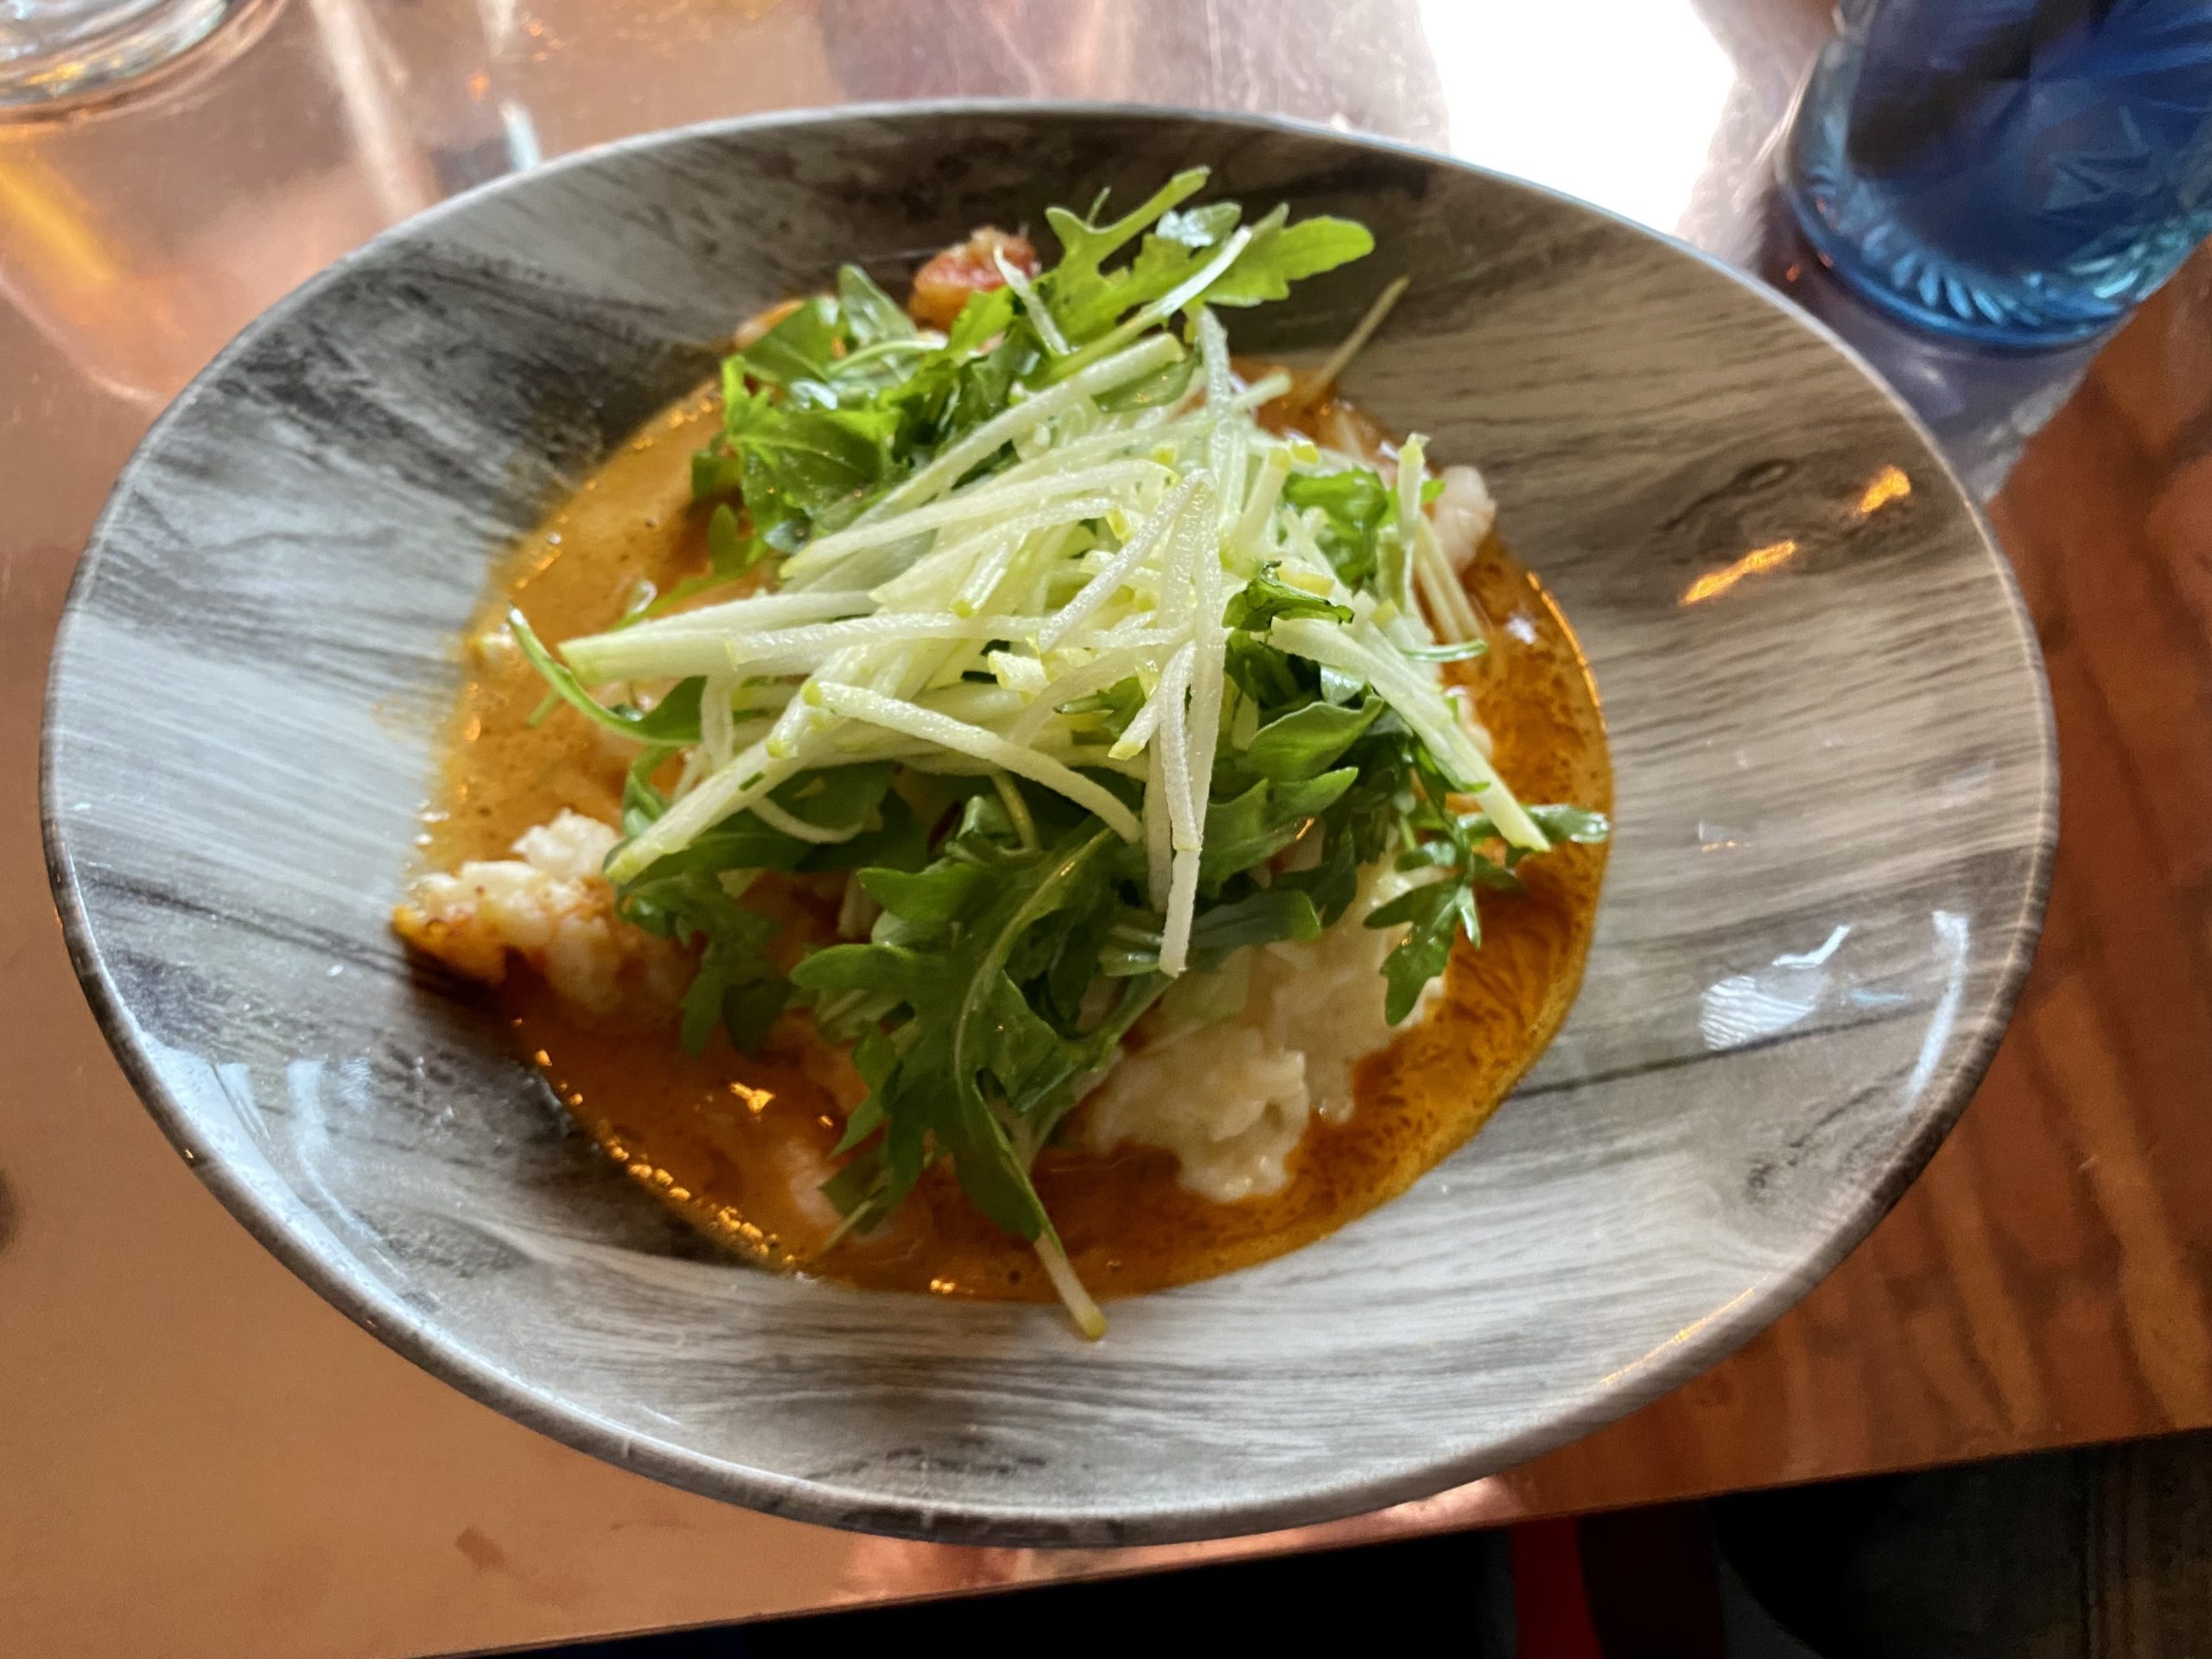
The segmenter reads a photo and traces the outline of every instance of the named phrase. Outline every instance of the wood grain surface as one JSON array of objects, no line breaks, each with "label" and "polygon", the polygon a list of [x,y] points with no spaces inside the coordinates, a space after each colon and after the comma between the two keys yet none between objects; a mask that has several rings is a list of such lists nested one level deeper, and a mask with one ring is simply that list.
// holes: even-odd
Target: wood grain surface
[{"label": "wood grain surface", "polygon": [[2034,442],[1991,511],[2044,642],[2059,730],[2063,828],[2043,944],[2018,1012],[1983,1088],[1919,1181],[1866,1243],[1797,1308],[1732,1359],[1646,1410],[1504,1478],[1529,1510],[1577,1510],[2132,1436],[2212,1423],[2212,250],[2206,250],[2133,319]]}]

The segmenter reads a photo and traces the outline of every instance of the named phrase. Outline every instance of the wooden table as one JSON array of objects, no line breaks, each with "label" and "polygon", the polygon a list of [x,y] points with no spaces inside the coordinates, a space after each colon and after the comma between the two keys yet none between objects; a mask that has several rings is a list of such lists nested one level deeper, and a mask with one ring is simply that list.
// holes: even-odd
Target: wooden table
[{"label": "wooden table", "polygon": [[1921,1182],[1845,1267],[1743,1353],[1633,1418],[1517,1471],[1362,1522],[1198,1549],[1043,1555],[862,1539],[771,1521],[656,1486],[530,1434],[416,1372],[290,1280],[200,1190],[129,1096],[71,982],[38,861],[33,770],[43,659],[74,555],[109,480],[156,409],[223,339],[282,290],[395,216],[511,163],[645,127],[779,105],[964,92],[1124,97],[1268,109],[1395,134],[1536,176],[1744,260],[1765,249],[1762,149],[1823,25],[1817,0],[1624,0],[1556,8],[1491,0],[637,0],[619,9],[565,0],[480,10],[463,0],[291,0],[263,40],[172,102],[56,130],[0,132],[0,1651],[29,1654],[389,1655],[547,1641],[1645,1502],[2212,1423],[2212,1166],[2205,1121],[2212,1040],[2212,262],[2202,257],[2112,343],[2024,458],[1993,509],[2050,653],[2064,770],[2064,828],[2047,935],[2020,1016],[1981,1094]]}]

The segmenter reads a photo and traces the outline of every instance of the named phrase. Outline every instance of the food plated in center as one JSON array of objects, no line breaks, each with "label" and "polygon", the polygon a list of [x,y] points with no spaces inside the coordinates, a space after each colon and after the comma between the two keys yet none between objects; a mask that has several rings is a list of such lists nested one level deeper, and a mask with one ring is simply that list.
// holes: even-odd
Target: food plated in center
[{"label": "food plated in center", "polygon": [[639,435],[517,550],[473,639],[446,795],[430,815],[431,862],[395,918],[411,944],[500,990],[519,1042],[568,1107],[633,1176],[756,1260],[872,1285],[988,1297],[1058,1295],[1088,1333],[1103,1328],[1094,1299],[1197,1278],[1293,1248],[1394,1194],[1478,1127],[1554,1031],[1574,994],[1600,878],[1611,785],[1594,693],[1563,618],[1496,541],[1482,478],[1337,400],[1334,382],[1401,284],[1319,370],[1296,373],[1232,358],[1223,317],[1370,251],[1359,225],[1205,202],[1196,168],[1123,216],[1048,210],[1058,261],[1044,269],[1027,238],[987,229],[926,264],[904,309],[859,268],[747,325],[720,382]]},{"label": "food plated in center", "polygon": [[[548,163],[395,230],[259,319],[148,435],[90,543],[54,652],[44,791],[57,906],[90,1000],[150,1111],[216,1196],[315,1289],[409,1358],[514,1419],[637,1472],[804,1520],[995,1545],[1157,1542],[1295,1525],[1421,1496],[1521,1462],[1671,1389],[1764,1325],[1861,1237],[1938,1141],[1981,1070],[2031,946],[2052,832],[2051,755],[2032,635],[1975,512],[1884,388],[1773,296],[1667,242],[1560,197],[1403,148],[1241,118],[998,105],[807,112],[667,133]],[[1175,1152],[1093,1136],[1105,1088],[1153,1045],[1143,1020],[1027,1171],[1073,1269],[1113,1322],[1103,1344],[1076,1342],[1032,1245],[977,1211],[942,1158],[884,1222],[819,1249],[855,1078],[796,987],[750,1055],[719,1033],[687,1057],[678,1010],[709,941],[658,941],[617,917],[603,866],[639,742],[559,705],[500,625],[516,607],[553,656],[706,571],[715,500],[693,503],[691,457],[724,435],[714,373],[740,321],[862,266],[899,302],[932,252],[995,223],[1061,261],[1045,207],[1116,188],[1110,220],[1194,158],[1214,160],[1213,194],[1365,223],[1377,249],[1254,310],[1215,304],[1253,390],[1275,359],[1323,365],[1396,276],[1410,283],[1341,382],[1390,429],[1427,432],[1426,470],[1478,463],[1541,590],[1486,537],[1467,570],[1489,653],[1424,669],[1471,691],[1498,775],[1522,803],[1607,804],[1576,757],[1611,757],[1616,835],[1522,859],[1422,1008],[1388,1028],[1372,957],[1344,976],[1376,999],[1344,1122],[1319,1114],[1313,1002],[1251,992],[1244,1007],[1300,1054],[1306,1114],[1276,1189],[1222,1202],[1187,1185]],[[426,872],[510,864],[567,886],[515,889],[498,986],[439,969],[391,933],[416,835]],[[846,872],[799,868],[751,883],[744,908],[791,895],[774,966],[837,943]],[[1707,994],[1771,988],[1775,1034],[1716,1048]],[[1320,940],[1258,946],[1251,971],[1334,939],[1387,953],[1394,933],[1344,920]],[[740,584],[676,599],[660,614],[786,591],[768,556]],[[1362,454],[1341,409],[1313,403],[1300,422],[1320,451]],[[681,680],[586,683],[607,706],[658,707]],[[597,823],[601,849],[518,838],[568,811]],[[1606,701],[1602,749],[1586,679],[1547,595],[1570,618]],[[1494,1117],[1483,1113],[1573,996],[1573,1011]],[[1166,1068],[1192,1100],[1219,1093],[1194,1062]],[[1575,988],[1599,858],[1604,897]],[[798,1273],[743,1271],[728,1243]]]}]

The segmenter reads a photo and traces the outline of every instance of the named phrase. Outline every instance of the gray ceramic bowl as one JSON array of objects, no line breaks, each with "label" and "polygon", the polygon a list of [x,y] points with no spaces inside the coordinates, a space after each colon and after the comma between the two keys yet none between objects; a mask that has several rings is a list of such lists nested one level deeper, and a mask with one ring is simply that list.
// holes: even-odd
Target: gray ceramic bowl
[{"label": "gray ceramic bowl", "polygon": [[[2003,560],[1918,427],[1835,343],[1755,286],[1685,250],[1573,201],[1426,155],[1291,125],[1116,109],[963,105],[836,111],[672,132],[580,156],[456,200],[376,240],[260,319],[176,402],[127,468],[84,556],[53,666],[44,783],[54,886],[86,992],[150,1110],[224,1203],[294,1269],[367,1329],[471,1395],[577,1447],[702,1492],[809,1520],[950,1539],[1096,1543],[1180,1539],[1307,1522],[1420,1495],[1510,1465],[1627,1412],[1727,1353],[1796,1300],[1863,1235],[1932,1152],[1990,1055],[2033,944],[2055,823],[2053,745],[2036,648]],[[709,370],[732,321],[859,257],[890,276],[976,223],[1149,185],[1199,160],[1227,195],[1364,219],[1383,251],[1236,321],[1244,350],[1299,353],[1333,343],[1395,271],[1414,283],[1350,383],[1378,416],[1487,469],[1510,537],[1580,624],[1611,721],[1620,826],[1586,988],[1565,1033],[1489,1128],[1392,1205],[1303,1251],[1221,1280],[1115,1306],[1110,1338],[1084,1346],[1056,1310],[869,1294],[768,1276],[716,1258],[591,1150],[480,1015],[419,985],[387,929],[457,671],[453,644],[497,556],[581,470]],[[1694,604],[1694,582],[1784,541],[1793,556]],[[1911,493],[1866,512],[1865,493],[1891,467]]]}]

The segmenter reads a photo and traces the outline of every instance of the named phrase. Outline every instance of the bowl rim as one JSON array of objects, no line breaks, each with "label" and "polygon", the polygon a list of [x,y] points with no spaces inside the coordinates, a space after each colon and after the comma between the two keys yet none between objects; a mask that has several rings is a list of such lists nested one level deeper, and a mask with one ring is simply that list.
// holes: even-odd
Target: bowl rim
[{"label": "bowl rim", "polygon": [[[54,639],[41,714],[39,817],[48,878],[73,967],[104,1037],[142,1103],[204,1185],[264,1247],[325,1300],[384,1344],[474,1401],[575,1449],[679,1488],[770,1515],[841,1528],[951,1543],[1079,1547],[1176,1543],[1249,1535],[1338,1519],[1438,1493],[1516,1465],[1625,1416],[1725,1359],[1795,1305],[1867,1236],[1934,1155],[1986,1072],[2026,980],[2046,910],[2059,828],[2056,726],[2039,641],[2011,564],[1982,510],[1923,420],[1864,356],[1828,327],[1745,270],[1678,238],[1569,194],[1408,142],[1281,115],[1116,100],[950,96],[769,111],[625,135],[484,182],[390,226],[330,263],[248,321],[176,395],[132,448],[86,540]],[[197,1135],[194,1114],[166,1083],[93,936],[58,798],[55,706],[113,517],[144,458],[274,323],[307,309],[345,276],[434,225],[540,178],[723,134],[881,121],[928,122],[970,116],[1179,120],[1241,130],[1275,131],[1473,174],[1510,191],[1530,193],[1619,226],[1705,266],[1809,333],[1853,366],[1900,420],[1961,503],[1996,571],[2036,684],[2039,791],[2029,870],[1988,995],[1971,1011],[1971,1031],[1948,1073],[1923,1090],[1914,1128],[1850,1207],[1791,1267],[1708,1315],[1598,1393],[1586,1389],[1538,1424],[1448,1457],[1274,1497],[1096,1513],[967,1502],[936,1504],[734,1463],[617,1424],[527,1382],[368,1280],[339,1271],[309,1243],[307,1231]]]}]

